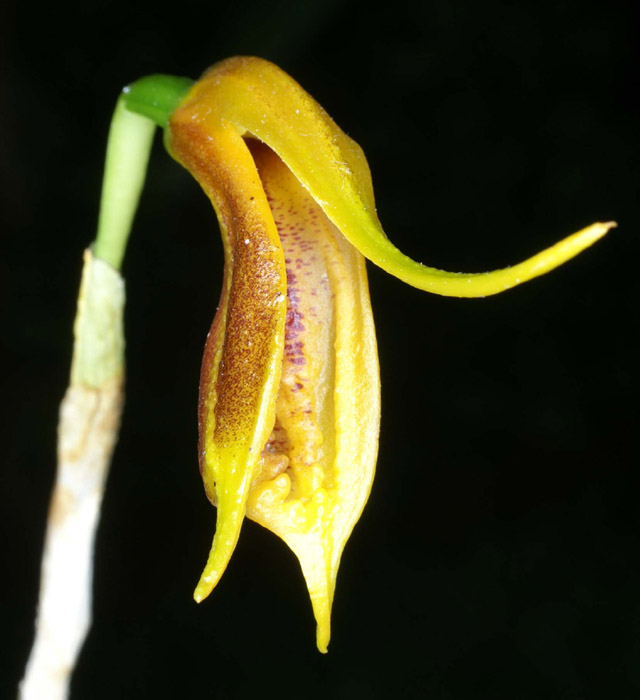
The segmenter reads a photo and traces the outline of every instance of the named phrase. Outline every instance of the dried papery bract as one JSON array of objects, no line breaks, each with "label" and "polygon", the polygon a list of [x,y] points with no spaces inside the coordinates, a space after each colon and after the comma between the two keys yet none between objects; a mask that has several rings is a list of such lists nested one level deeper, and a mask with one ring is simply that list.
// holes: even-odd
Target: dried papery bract
[{"label": "dried papery bract", "polygon": [[70,384],[61,405],[58,429],[58,468],[50,506],[42,564],[40,595],[35,640],[20,691],[21,700],[62,699],[67,697],[71,672],[90,626],[93,547],[105,482],[118,433],[122,408],[124,371],[123,359],[124,339],[122,325],[124,301],[124,284],[118,272],[87,251],[78,303],[75,331],[76,342]]}]

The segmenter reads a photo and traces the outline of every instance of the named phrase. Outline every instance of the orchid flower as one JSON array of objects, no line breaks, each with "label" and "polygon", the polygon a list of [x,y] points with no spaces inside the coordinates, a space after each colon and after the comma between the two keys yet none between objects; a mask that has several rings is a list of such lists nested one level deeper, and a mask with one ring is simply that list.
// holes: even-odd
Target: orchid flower
[{"label": "orchid flower", "polygon": [[129,110],[150,116],[165,127],[165,143],[169,153],[193,175],[212,202],[220,223],[225,255],[224,280],[220,303],[207,339],[201,373],[199,408],[199,460],[207,497],[217,508],[216,529],[209,557],[193,597],[199,602],[209,595],[221,577],[234,551],[245,515],[283,538],[299,559],[317,623],[317,647],[325,653],[330,638],[330,613],[342,550],[367,501],[375,471],[380,411],[379,375],[375,336],[365,269],[365,258],[412,286],[442,295],[474,298],[498,293],[553,269],[602,237],[614,223],[595,223],[516,266],[483,274],[452,273],[427,267],[406,257],[388,240],[377,218],[370,173],[362,150],[293,79],[267,60],[238,56],[214,65],[196,83],[178,83],[180,96],[168,107],[146,92],[144,80],[130,87],[125,104]]}]

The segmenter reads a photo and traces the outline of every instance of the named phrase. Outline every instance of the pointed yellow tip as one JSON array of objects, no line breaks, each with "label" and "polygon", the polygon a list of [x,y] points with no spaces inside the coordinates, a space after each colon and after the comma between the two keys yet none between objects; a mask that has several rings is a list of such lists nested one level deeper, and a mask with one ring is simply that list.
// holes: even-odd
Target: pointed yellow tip
[{"label": "pointed yellow tip", "polygon": [[331,634],[331,612],[336,571],[332,573],[326,572],[321,581],[316,580],[315,582],[307,576],[307,572],[303,571],[308,588],[312,605],[314,615],[316,622],[316,642],[317,648],[320,653],[327,654]]},{"label": "pointed yellow tip", "polygon": [[565,243],[571,243],[575,250],[574,255],[580,252],[590,246],[604,236],[611,229],[617,227],[617,222],[611,221],[609,222],[597,222],[568,237],[559,243],[558,245]]},{"label": "pointed yellow tip", "polygon": [[603,235],[611,229],[617,227],[618,225],[616,221],[608,221],[610,222],[600,223],[598,225],[604,228]]},{"label": "pointed yellow tip", "polygon": [[212,591],[219,581],[226,566],[221,569],[216,570],[211,567],[208,561],[206,566],[203,572],[194,592],[193,597],[196,603],[199,603],[209,596]]},{"label": "pointed yellow tip", "polygon": [[316,622],[316,642],[317,650],[326,655],[331,635],[331,612],[333,593],[333,588],[335,584],[335,575],[331,578],[325,575],[319,585],[315,585],[308,573],[303,570],[311,600],[314,615]]},{"label": "pointed yellow tip", "polygon": [[[612,228],[618,225],[613,221],[605,223],[597,222],[567,237],[556,244],[518,265],[506,270],[512,277],[512,286],[536,277],[552,270],[576,256],[599,240]],[[519,277],[513,277],[514,272],[518,272]]]},{"label": "pointed yellow tip", "polygon": [[316,637],[317,648],[320,653],[325,654],[328,652],[328,645],[330,637],[330,631],[322,629],[318,625]]},{"label": "pointed yellow tip", "polygon": [[244,508],[233,507],[227,510],[226,503],[227,499],[222,495],[218,500],[216,530],[206,564],[193,595],[194,600],[199,604],[210,594],[217,584],[225,571],[229,561],[237,543],[244,515]]},{"label": "pointed yellow tip", "polygon": [[212,587],[206,585],[200,580],[193,594],[193,598],[196,603],[200,603],[211,593]]},{"label": "pointed yellow tip", "polygon": [[485,273],[451,273],[417,265],[409,261],[406,269],[412,271],[412,265],[420,274],[414,279],[407,277],[404,281],[429,291],[447,296],[470,297],[484,297],[502,292],[549,272],[576,256],[601,238],[612,228],[618,225],[612,221],[604,223],[595,223],[573,234],[526,260],[513,266]]},{"label": "pointed yellow tip", "polygon": [[326,549],[326,543],[316,534],[307,534],[295,537],[289,533],[284,539],[296,555],[299,561],[308,590],[316,624],[316,644],[319,651],[324,654],[327,650],[331,634],[331,612],[337,572],[337,562],[333,562],[330,554]]},{"label": "pointed yellow tip", "polygon": [[311,600],[314,612],[314,616],[316,620],[316,644],[319,652],[325,654],[327,653],[331,634],[331,602],[328,596],[328,590],[325,594],[317,595],[312,595]]}]

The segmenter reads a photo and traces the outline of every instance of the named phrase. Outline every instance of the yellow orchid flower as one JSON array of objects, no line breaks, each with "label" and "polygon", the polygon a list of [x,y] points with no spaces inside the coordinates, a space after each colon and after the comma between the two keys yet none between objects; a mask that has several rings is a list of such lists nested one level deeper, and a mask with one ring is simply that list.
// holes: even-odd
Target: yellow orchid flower
[{"label": "yellow orchid flower", "polygon": [[481,274],[451,273],[423,266],[402,254],[385,236],[376,214],[370,171],[361,149],[294,80],[270,62],[255,58],[237,57],[216,64],[196,82],[170,116],[165,141],[170,154],[193,174],[212,202],[220,222],[225,250],[225,274],[220,304],[207,340],[201,375],[199,412],[200,467],[207,495],[217,507],[217,525],[210,554],[194,596],[199,603],[218,583],[234,550],[245,515],[280,536],[299,558],[317,622],[317,648],[326,653],[330,635],[330,614],[340,556],[368,498],[375,470],[380,409],[379,376],[375,336],[363,257],[417,288],[448,296],[475,297],[498,293],[553,269],[599,239],[614,223],[596,223],[514,267]]}]

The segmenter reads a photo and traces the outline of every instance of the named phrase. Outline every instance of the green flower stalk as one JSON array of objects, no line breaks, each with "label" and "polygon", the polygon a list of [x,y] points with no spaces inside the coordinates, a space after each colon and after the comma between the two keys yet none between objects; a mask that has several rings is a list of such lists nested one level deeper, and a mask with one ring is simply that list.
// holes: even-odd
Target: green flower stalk
[{"label": "green flower stalk", "polygon": [[[367,501],[375,472],[380,408],[378,360],[364,258],[416,288],[447,296],[476,297],[495,294],[552,270],[603,236],[615,223],[595,223],[516,266],[487,273],[452,273],[425,266],[408,258],[390,243],[377,217],[370,172],[362,150],[293,79],[268,61],[238,56],[215,65],[197,82],[163,75],[147,77],[126,88],[116,107],[109,142],[97,240],[86,264],[107,269],[116,280],[144,178],[154,125],[162,127],[167,151],[192,174],[213,203],[223,237],[225,274],[219,307],[207,339],[201,373],[199,409],[200,467],[207,496],[217,508],[217,523],[211,551],[193,597],[199,602],[207,597],[220,579],[235,548],[245,515],[280,536],[298,557],[308,588],[317,625],[317,647],[325,653],[329,642],[331,608],[342,550]],[[122,340],[120,312],[82,301],[91,298],[124,299],[121,291],[93,289],[93,273],[85,273],[79,306],[71,386],[101,394],[114,382],[122,386]],[[119,398],[104,436],[111,448],[103,450],[106,466],[117,435]],[[61,425],[61,445],[68,428]]]}]

